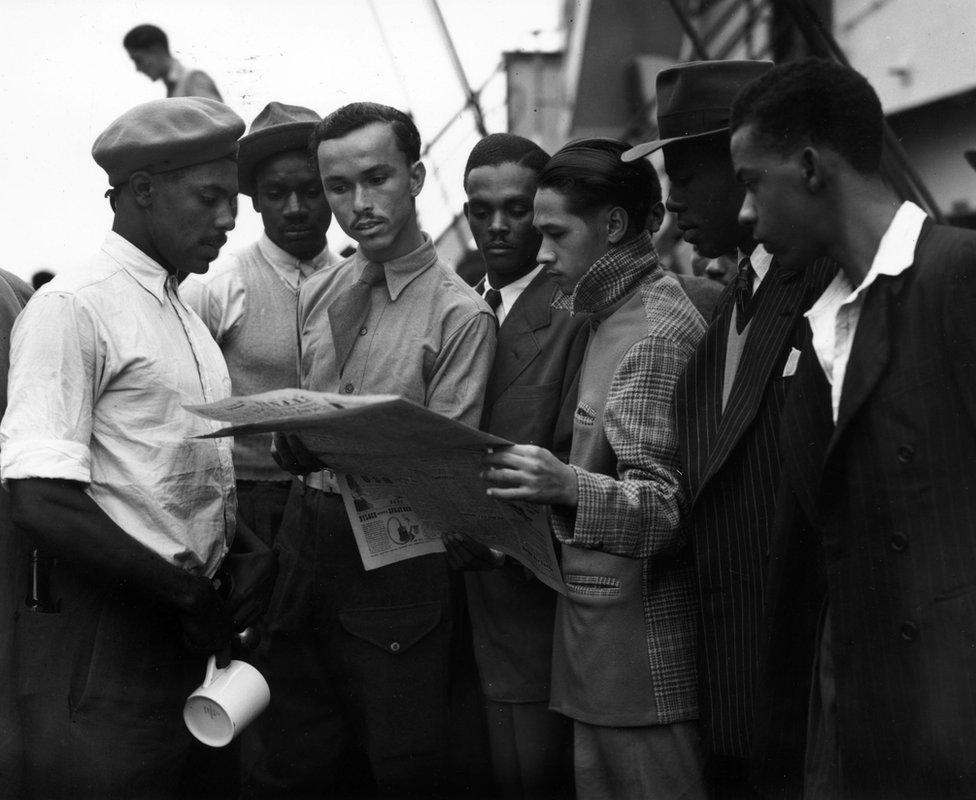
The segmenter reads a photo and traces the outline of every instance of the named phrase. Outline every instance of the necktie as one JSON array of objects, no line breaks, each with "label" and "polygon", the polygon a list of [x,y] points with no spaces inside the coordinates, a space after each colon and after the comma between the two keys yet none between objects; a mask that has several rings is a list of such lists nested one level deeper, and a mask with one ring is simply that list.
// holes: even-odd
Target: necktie
[{"label": "necktie", "polygon": [[491,309],[496,313],[501,303],[502,297],[500,291],[490,288],[489,287],[484,296],[485,300]]},{"label": "necktie", "polygon": [[361,277],[341,294],[337,298],[329,308],[329,316],[336,356],[336,365],[340,374],[352,350],[357,337],[366,333],[364,325],[370,311],[372,287],[385,283],[385,275],[382,265],[371,262],[367,262]]},{"label": "necktie", "polygon": [[734,293],[737,312],[736,323],[737,333],[741,334],[744,328],[748,323],[752,312],[753,298],[752,290],[755,272],[752,267],[749,257],[744,257],[739,262],[737,275],[735,279]]}]

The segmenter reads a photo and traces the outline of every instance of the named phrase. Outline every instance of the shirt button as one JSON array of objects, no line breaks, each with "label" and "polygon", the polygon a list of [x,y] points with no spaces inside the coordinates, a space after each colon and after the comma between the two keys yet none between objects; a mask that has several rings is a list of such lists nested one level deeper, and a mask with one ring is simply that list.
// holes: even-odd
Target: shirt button
[{"label": "shirt button", "polygon": [[359,334],[361,336],[363,336],[367,334],[367,329],[365,326],[360,329]]},{"label": "shirt button", "polygon": [[891,535],[889,542],[891,549],[897,552],[902,552],[907,549],[908,543],[908,536],[902,532],[898,531]]},{"label": "shirt button", "polygon": [[394,641],[389,644],[390,651],[395,653],[400,651],[401,647],[400,642]]},{"label": "shirt button", "polygon": [[898,461],[904,464],[908,464],[914,459],[915,451],[911,445],[903,444],[898,447],[897,452]]},{"label": "shirt button", "polygon": [[349,394],[350,394],[354,391],[354,387],[352,383],[347,383],[343,388],[343,392]]},{"label": "shirt button", "polygon": [[900,635],[903,640],[907,642],[912,642],[916,641],[919,635],[919,630],[916,624],[906,620],[900,627]]}]

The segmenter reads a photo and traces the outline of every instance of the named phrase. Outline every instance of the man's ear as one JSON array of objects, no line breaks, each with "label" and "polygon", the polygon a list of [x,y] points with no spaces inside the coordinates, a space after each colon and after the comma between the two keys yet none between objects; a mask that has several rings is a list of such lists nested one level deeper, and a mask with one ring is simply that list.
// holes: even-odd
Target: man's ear
[{"label": "man's ear", "polygon": [[627,231],[629,219],[627,213],[622,207],[614,206],[609,211],[607,222],[607,237],[609,244],[614,245],[619,243],[623,238]]},{"label": "man's ear", "polygon": [[824,166],[823,154],[816,148],[812,146],[806,146],[800,154],[800,164],[803,174],[803,182],[808,191],[815,194],[822,189],[824,182]]},{"label": "man's ear", "polygon": [[651,207],[648,215],[648,219],[646,227],[649,233],[653,234],[657,233],[661,226],[666,212],[663,201],[659,201]]},{"label": "man's ear", "polygon": [[154,178],[150,173],[141,170],[133,173],[129,178],[127,182],[129,187],[132,192],[136,202],[140,208],[147,208],[151,206],[153,201]]},{"label": "man's ear", "polygon": [[258,191],[255,189],[250,199],[253,207],[254,211],[260,213],[258,198]]},{"label": "man's ear", "polygon": [[412,197],[417,197],[422,189],[424,185],[426,174],[426,169],[422,161],[417,160],[410,168],[410,192]]},{"label": "man's ear", "polygon": [[469,205],[467,201],[463,204],[463,206],[462,211],[465,218],[468,219],[469,209]]}]

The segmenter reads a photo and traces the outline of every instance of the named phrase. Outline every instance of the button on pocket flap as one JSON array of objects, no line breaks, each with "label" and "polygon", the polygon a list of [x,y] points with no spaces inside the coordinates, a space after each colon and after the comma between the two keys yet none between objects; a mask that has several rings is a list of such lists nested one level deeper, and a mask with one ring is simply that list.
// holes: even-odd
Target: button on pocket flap
[{"label": "button on pocket flap", "polygon": [[437,601],[409,605],[374,608],[351,609],[340,611],[338,615],[340,623],[349,634],[366,641],[392,654],[401,654],[419,641],[437,626],[441,618],[441,603]]}]

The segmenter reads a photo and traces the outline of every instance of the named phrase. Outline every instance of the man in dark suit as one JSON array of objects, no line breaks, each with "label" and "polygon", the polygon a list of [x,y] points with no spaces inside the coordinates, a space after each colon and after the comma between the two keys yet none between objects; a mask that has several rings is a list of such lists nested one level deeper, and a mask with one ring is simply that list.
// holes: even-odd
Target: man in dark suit
[{"label": "man in dark suit", "polygon": [[[510,134],[491,134],[473,148],[465,167],[466,216],[488,275],[477,287],[499,319],[497,351],[486,390],[482,429],[517,443],[532,444],[551,449],[565,459],[569,454],[579,368],[588,330],[585,314],[574,317],[550,306],[558,291],[535,261],[542,236],[532,227],[534,197],[538,175],[550,156],[532,141]],[[522,566],[458,534],[446,542],[451,563],[466,569],[465,577],[477,659],[486,706],[494,778],[498,794],[507,798],[565,797],[573,784],[570,761],[572,729],[567,719],[548,710],[552,645],[556,594],[533,578]]]},{"label": "man in dark suit", "polygon": [[[812,333],[783,416],[784,505],[773,536],[774,568],[770,577],[768,675],[777,675],[777,660],[796,652],[795,639],[806,626],[790,624],[790,615],[802,617],[802,589],[818,569],[826,572],[820,623],[808,647],[807,676],[812,675],[804,779],[804,798],[973,798],[976,792],[976,413],[976,234],[931,223],[914,203],[901,203],[880,175],[883,115],[877,96],[862,76],[842,65],[810,60],[778,67],[742,90],[731,112],[731,156],[747,194],[739,217],[784,264],[799,265],[821,256],[832,257],[842,269],[807,314]],[[795,727],[803,723],[776,710],[803,708],[803,684],[770,683],[769,723]]]},{"label": "man in dark suit", "polygon": [[740,274],[719,301],[713,319],[675,390],[675,412],[683,467],[693,505],[689,523],[695,555],[701,609],[699,631],[699,700],[709,793],[713,797],[750,797],[747,762],[754,706],[768,540],[779,472],[777,436],[782,405],[797,360],[800,337],[805,326],[802,314],[826,283],[822,267],[805,276],[786,269],[752,239],[750,230],[736,220],[745,190],[736,180],[729,155],[728,117],[732,100],[740,88],[772,67],[768,62],[720,61],[680,64],[659,73],[657,83],[659,140],[639,145],[624,155],[626,161],[662,148],[670,186],[667,204],[686,240],[707,259],[736,253]]}]

